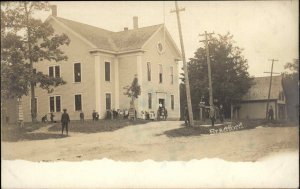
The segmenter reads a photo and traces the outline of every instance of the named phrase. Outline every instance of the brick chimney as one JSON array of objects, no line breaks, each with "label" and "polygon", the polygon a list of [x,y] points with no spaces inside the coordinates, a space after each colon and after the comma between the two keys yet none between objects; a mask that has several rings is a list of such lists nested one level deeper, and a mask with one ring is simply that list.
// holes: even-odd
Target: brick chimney
[{"label": "brick chimney", "polygon": [[135,16],[133,18],[133,29],[138,29],[138,18],[139,17]]},{"label": "brick chimney", "polygon": [[52,15],[52,16],[56,17],[57,15],[57,6],[55,5],[51,5]]}]

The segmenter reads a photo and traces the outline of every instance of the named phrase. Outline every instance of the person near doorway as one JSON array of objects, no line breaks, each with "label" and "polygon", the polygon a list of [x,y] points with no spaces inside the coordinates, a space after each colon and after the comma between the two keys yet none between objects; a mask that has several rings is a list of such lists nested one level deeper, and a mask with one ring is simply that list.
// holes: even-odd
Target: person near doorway
[{"label": "person near doorway", "polygon": [[62,131],[62,136],[63,134],[64,128],[66,128],[66,133],[68,136],[68,125],[70,122],[69,114],[67,113],[67,109],[63,109],[64,112],[61,117]]},{"label": "person near doorway", "polygon": [[268,111],[268,120],[274,120],[274,113],[273,108],[271,105]]}]

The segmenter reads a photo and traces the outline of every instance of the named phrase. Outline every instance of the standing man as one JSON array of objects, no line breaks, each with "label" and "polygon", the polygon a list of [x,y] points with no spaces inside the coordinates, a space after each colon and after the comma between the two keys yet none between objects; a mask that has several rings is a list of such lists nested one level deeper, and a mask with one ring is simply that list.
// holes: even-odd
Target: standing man
[{"label": "standing man", "polygon": [[54,121],[54,116],[53,112],[50,113],[50,118],[52,124]]},{"label": "standing man", "polygon": [[185,106],[184,113],[185,125],[188,126],[190,125],[189,117],[188,108],[186,104]]},{"label": "standing man", "polygon": [[224,121],[224,109],[222,104],[221,103],[219,110],[219,117],[222,124]]},{"label": "standing man", "polygon": [[80,113],[80,121],[83,122],[84,122],[84,114],[82,110]]},{"label": "standing man", "polygon": [[64,112],[61,117],[62,129],[62,136],[63,134],[64,129],[66,126],[66,132],[68,136],[68,124],[70,121],[69,114],[67,113],[67,109],[63,109]]},{"label": "standing man", "polygon": [[94,109],[92,114],[93,122],[97,121],[96,120],[96,113]]},{"label": "standing man", "polygon": [[271,105],[268,112],[268,120],[273,120],[274,118],[274,113],[273,108]]},{"label": "standing man", "polygon": [[209,116],[211,120],[212,126],[214,126],[215,118],[216,118],[216,114],[214,106],[210,106],[210,109]]}]

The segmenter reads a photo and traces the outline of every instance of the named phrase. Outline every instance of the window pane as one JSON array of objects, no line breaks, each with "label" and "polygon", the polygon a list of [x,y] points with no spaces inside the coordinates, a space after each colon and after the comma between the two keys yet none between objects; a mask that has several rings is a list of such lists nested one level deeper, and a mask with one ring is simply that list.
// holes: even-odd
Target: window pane
[{"label": "window pane", "polygon": [[74,66],[74,81],[77,82],[81,82],[81,64],[79,63],[75,63]]},{"label": "window pane", "polygon": [[55,66],[55,77],[58,78],[60,77],[60,67],[59,66]]},{"label": "window pane", "polygon": [[110,81],[110,63],[109,62],[105,62],[105,81]]},{"label": "window pane", "polygon": [[159,65],[159,83],[162,83],[163,81],[163,70],[162,65]]},{"label": "window pane", "polygon": [[106,97],[106,109],[109,110],[111,109],[111,94],[108,94],[107,92]]},{"label": "window pane", "polygon": [[54,112],[54,97],[50,97],[50,112]]},{"label": "window pane", "polygon": [[171,109],[174,110],[174,95],[171,95]]},{"label": "window pane", "polygon": [[151,109],[152,109],[152,94],[150,93],[148,93],[148,108]]},{"label": "window pane", "polygon": [[147,69],[148,81],[151,81],[151,63],[149,62],[147,62]]},{"label": "window pane", "polygon": [[81,95],[75,95],[75,110],[78,111],[82,110],[81,97]]},{"label": "window pane", "polygon": [[54,77],[54,72],[53,67],[49,67],[49,75],[50,77]]},{"label": "window pane", "polygon": [[61,101],[60,96],[56,96],[56,112],[60,112],[61,110]]}]

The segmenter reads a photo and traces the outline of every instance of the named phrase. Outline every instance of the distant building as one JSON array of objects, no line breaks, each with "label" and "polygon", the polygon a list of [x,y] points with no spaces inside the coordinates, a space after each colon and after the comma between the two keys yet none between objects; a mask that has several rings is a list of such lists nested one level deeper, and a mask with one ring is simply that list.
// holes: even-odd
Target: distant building
[{"label": "distant building", "polygon": [[[266,111],[268,95],[269,85],[270,81],[270,77],[255,77],[254,80],[254,84],[243,98],[238,107],[233,110],[233,117],[241,119],[266,119]],[[269,107],[272,106],[274,111],[274,119],[279,120],[285,120],[287,117],[286,102],[285,93],[283,87],[283,79],[281,75],[279,76],[272,76],[272,84],[269,103]]]},{"label": "distant building", "polygon": [[[139,118],[141,111],[157,110],[160,101],[168,110],[169,118],[178,119],[180,115],[179,98],[179,85],[178,62],[181,59],[180,52],[167,30],[163,24],[138,28],[138,17],[133,17],[133,29],[124,28],[124,31],[114,32],[77,22],[69,20],[52,15],[45,21],[50,23],[56,33],[66,33],[71,40],[70,45],[62,47],[62,49],[68,57],[68,61],[56,62],[43,61],[33,65],[36,70],[48,74],[53,77],[61,77],[68,83],[55,88],[54,92],[49,94],[46,91],[36,87],[37,117],[39,121],[46,114],[53,112],[56,120],[60,118],[63,108],[66,108],[72,120],[79,120],[80,111],[83,111],[87,119],[91,119],[93,110],[99,112],[100,118],[104,118],[106,114],[106,110],[113,109],[122,109],[129,108],[130,102],[130,98],[124,95],[124,87],[130,85],[136,74],[141,88],[141,94],[135,103]],[[31,96],[23,96],[22,100],[24,115],[24,121],[31,121],[30,108]]]}]

